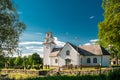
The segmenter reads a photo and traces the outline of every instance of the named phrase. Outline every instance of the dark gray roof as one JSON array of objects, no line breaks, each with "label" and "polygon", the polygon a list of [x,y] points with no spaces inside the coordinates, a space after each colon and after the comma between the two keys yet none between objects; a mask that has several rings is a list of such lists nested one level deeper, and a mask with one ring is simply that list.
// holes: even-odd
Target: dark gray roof
[{"label": "dark gray roof", "polygon": [[54,57],[58,55],[58,53],[63,49],[61,48],[53,48],[53,49],[49,55],[50,57]]},{"label": "dark gray roof", "polygon": [[[68,44],[70,44],[80,55],[87,56],[95,56],[106,55],[110,55],[108,51],[106,50],[104,50],[106,49],[99,45],[90,45],[80,46],[78,47],[69,42],[65,43]],[[53,50],[51,52],[49,56],[53,57],[51,56],[57,56],[58,54],[64,47],[60,48],[53,48]]]},{"label": "dark gray roof", "polygon": [[50,52],[53,52],[61,50],[63,47],[59,48],[52,48],[54,49]]}]

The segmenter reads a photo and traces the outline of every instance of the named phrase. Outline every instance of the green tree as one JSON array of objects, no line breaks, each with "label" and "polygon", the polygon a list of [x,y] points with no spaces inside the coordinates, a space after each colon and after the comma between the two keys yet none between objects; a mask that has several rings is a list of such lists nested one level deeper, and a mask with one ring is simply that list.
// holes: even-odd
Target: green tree
[{"label": "green tree", "polygon": [[2,55],[0,55],[0,68],[4,68],[5,66],[5,57]]},{"label": "green tree", "polygon": [[28,64],[28,59],[25,55],[23,58],[23,66],[25,66],[25,68]]},{"label": "green tree", "polygon": [[120,48],[120,44],[119,46],[120,42],[120,0],[103,0],[102,2],[102,6],[104,10],[104,15],[103,13],[104,19],[104,20],[98,24],[99,30],[98,37],[99,35],[100,44],[105,47],[112,46],[112,51],[113,49],[114,53],[116,56],[117,57],[120,53],[119,54]]},{"label": "green tree", "polygon": [[0,54],[3,54],[7,52],[8,53],[12,53],[17,50],[19,39],[19,37],[23,31],[24,31],[26,26],[25,25],[23,22],[20,22],[18,14],[16,9],[15,6],[12,1],[14,0],[0,0]]},{"label": "green tree", "polygon": [[33,53],[32,56],[33,61],[34,65],[41,64],[42,62],[40,61],[42,61],[39,54],[35,53]]},{"label": "green tree", "polygon": [[16,58],[14,62],[15,65],[18,66],[22,66],[23,62],[22,56],[21,58],[20,56]]},{"label": "green tree", "polygon": [[9,65],[9,67],[14,67],[15,66],[14,61],[17,59],[14,57],[9,57],[8,61]]},{"label": "green tree", "polygon": [[34,66],[32,65],[42,64],[42,59],[39,54],[35,53],[34,53],[28,57],[29,63],[28,61],[29,65],[31,65]]},{"label": "green tree", "polygon": [[34,63],[33,62],[32,55],[29,55],[28,58],[28,64],[32,66]]}]

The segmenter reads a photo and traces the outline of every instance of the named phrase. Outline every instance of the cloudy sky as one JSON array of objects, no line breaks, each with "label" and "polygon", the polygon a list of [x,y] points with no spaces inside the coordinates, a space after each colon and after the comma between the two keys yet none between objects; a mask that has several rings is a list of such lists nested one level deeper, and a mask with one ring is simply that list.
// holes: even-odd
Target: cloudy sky
[{"label": "cloudy sky", "polygon": [[[98,22],[102,21],[103,19],[103,15],[102,17],[103,11],[101,7],[102,0],[14,0],[15,3],[17,8],[18,13],[20,17],[20,20],[26,24],[27,28],[25,32],[21,35],[19,44],[21,51],[22,55],[28,55],[33,53],[36,52],[40,54],[42,56],[43,49],[43,45],[42,44],[44,40],[45,34],[46,32],[50,31],[52,32],[54,37],[55,37],[55,42],[59,45],[57,46],[62,46],[66,43],[64,42],[70,42],[76,45],[88,45],[98,39],[98,28],[97,26]],[[76,42],[76,38],[78,39]]]}]

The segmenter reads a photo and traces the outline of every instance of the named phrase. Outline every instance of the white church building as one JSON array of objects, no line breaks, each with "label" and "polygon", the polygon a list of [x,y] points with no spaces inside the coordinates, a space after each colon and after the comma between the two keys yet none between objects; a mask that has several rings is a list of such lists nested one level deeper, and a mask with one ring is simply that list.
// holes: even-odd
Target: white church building
[{"label": "white church building", "polygon": [[66,65],[71,65],[69,64],[75,65],[90,66],[94,66],[98,65],[105,66],[109,66],[110,62],[110,55],[103,47],[99,45],[94,45],[96,44],[92,45],[78,46],[76,46],[68,42],[63,46],[65,47],[57,48],[55,43],[54,42],[54,38],[51,32],[47,32],[46,35],[45,40],[43,44],[44,48],[43,53],[44,54],[43,57],[43,65],[55,66],[59,66],[60,67]]}]

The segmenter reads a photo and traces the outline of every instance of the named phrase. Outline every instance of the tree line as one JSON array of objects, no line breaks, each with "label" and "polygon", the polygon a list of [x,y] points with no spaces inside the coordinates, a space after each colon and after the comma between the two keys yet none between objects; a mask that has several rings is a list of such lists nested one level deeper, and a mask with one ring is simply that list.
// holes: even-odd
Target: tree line
[{"label": "tree line", "polygon": [[8,68],[21,69],[25,69],[23,68],[29,69],[33,68],[38,69],[42,68],[42,59],[39,54],[35,53],[32,54],[32,55],[21,57],[22,56],[14,57],[6,57],[2,55],[0,55],[0,60],[1,58],[0,63],[0,68]]}]

